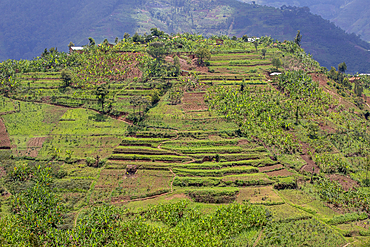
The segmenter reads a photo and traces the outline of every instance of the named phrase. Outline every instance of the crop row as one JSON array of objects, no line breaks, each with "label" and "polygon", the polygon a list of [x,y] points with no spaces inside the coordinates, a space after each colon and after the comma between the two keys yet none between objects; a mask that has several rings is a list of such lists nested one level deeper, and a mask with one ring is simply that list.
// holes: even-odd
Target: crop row
[{"label": "crop row", "polygon": [[189,157],[185,156],[162,155],[145,155],[127,154],[112,154],[110,157],[110,159],[117,160],[143,160],[160,161],[164,161],[181,162],[188,161],[192,160]]},{"label": "crop row", "polygon": [[245,174],[258,173],[259,171],[257,168],[249,166],[245,166],[241,167],[233,167],[217,169],[210,170],[206,170],[202,169],[202,170],[193,169],[189,169],[173,168],[173,171],[179,176],[189,176],[210,177],[222,177],[227,175],[238,174]]},{"label": "crop row", "polygon": [[217,162],[219,163],[211,162],[198,163],[182,164],[181,164],[174,166],[178,168],[197,169],[219,169],[227,167],[246,166],[246,165],[256,167],[261,167],[270,166],[276,164],[277,162],[272,160],[269,158],[263,158],[265,159],[244,160],[240,161],[224,162]]}]

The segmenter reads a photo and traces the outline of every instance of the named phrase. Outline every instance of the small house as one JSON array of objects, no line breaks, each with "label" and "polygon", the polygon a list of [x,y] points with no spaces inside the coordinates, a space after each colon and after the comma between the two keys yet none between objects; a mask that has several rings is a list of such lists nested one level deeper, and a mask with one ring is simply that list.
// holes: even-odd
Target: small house
[{"label": "small house", "polygon": [[71,46],[69,49],[69,53],[71,53],[76,52],[81,54],[83,51],[84,47]]},{"label": "small house", "polygon": [[223,45],[224,41],[221,39],[216,39],[216,45]]}]

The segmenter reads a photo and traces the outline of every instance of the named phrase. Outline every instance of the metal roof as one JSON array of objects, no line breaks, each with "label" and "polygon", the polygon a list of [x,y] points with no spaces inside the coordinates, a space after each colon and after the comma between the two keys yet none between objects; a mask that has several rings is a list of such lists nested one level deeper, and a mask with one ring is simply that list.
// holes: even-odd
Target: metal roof
[{"label": "metal roof", "polygon": [[82,50],[85,48],[83,47],[78,47],[72,46],[71,49],[74,50]]}]

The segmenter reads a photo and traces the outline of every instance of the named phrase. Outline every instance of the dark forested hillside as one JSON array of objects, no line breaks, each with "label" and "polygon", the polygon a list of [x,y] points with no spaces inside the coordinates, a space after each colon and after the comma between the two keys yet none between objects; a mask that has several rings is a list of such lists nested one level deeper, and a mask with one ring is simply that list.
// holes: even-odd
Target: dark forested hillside
[{"label": "dark forested hillside", "polygon": [[0,34],[0,59],[28,59],[40,55],[46,47],[57,47],[65,52],[70,41],[77,45],[87,44],[89,36],[93,37],[99,43],[106,38],[112,43],[116,37],[121,38],[125,32],[132,34],[149,32],[150,28],[157,27],[169,33],[185,32],[200,33],[207,36],[214,35],[258,36],[267,35],[280,40],[293,40],[298,30],[301,30],[303,37],[302,46],[318,60],[321,65],[329,68],[345,61],[350,72],[369,72],[370,68],[366,65],[370,60],[369,45],[353,35],[349,35],[332,24],[318,16],[313,15],[305,9],[296,8],[284,10],[243,3],[234,0],[230,1],[222,0],[203,1],[191,0],[138,0],[134,1],[120,0],[89,1],[85,0],[75,1],[47,1],[39,0],[30,2],[22,0],[11,1],[5,0],[0,2],[0,9],[4,12],[0,16],[1,29]]},{"label": "dark forested hillside", "polygon": [[[317,14],[323,17],[323,18],[331,21],[349,33],[354,33],[361,36],[361,38],[367,41],[370,41],[370,26],[369,22],[370,18],[370,13],[366,7],[368,4],[368,0],[256,0],[256,4],[271,6],[279,8],[285,5],[288,6],[309,7],[312,13]],[[252,1],[246,0],[240,0],[243,2],[250,2]]]}]

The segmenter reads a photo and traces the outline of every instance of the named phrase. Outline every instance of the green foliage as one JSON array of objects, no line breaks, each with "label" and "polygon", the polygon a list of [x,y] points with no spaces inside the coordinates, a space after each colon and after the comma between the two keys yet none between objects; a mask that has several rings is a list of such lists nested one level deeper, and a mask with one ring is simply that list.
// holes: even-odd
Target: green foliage
[{"label": "green foliage", "polygon": [[272,63],[275,68],[276,66],[277,71],[279,68],[280,66],[281,68],[282,63],[281,59],[277,57],[275,57],[272,59]]},{"label": "green foliage", "polygon": [[352,189],[348,191],[344,191],[342,187],[339,183],[335,181],[331,181],[326,178],[320,178],[315,184],[316,188],[318,189],[317,192],[321,199],[336,206],[341,206],[346,208],[359,210],[364,212],[369,213],[370,209],[369,198],[366,192],[356,189]]},{"label": "green foliage", "polygon": [[34,184],[29,188],[27,190],[15,195],[12,199],[12,211],[20,221],[20,226],[24,227],[28,231],[39,237],[47,232],[50,228],[54,228],[62,222],[63,207],[58,197],[53,192],[51,187],[53,182],[50,172],[50,168],[39,166],[34,169],[32,180]]},{"label": "green foliage", "polygon": [[195,52],[196,57],[199,59],[199,64],[203,64],[205,60],[207,60],[211,59],[211,54],[209,49],[205,47],[199,47]]},{"label": "green foliage", "polygon": [[337,216],[333,218],[326,222],[331,225],[336,225],[351,222],[355,221],[364,220],[368,218],[368,215],[365,213],[348,213],[346,214]]},{"label": "green foliage", "polygon": [[296,37],[295,37],[294,41],[300,48],[301,44],[302,36],[300,33],[300,30],[298,30],[297,33]]},{"label": "green foliage", "polygon": [[64,68],[61,72],[61,78],[63,81],[63,86],[66,87],[70,86],[73,80],[73,76],[71,71],[69,70],[65,70]]},{"label": "green foliage", "polygon": [[342,238],[335,232],[330,228],[316,220],[312,219],[310,220],[294,221],[286,223],[274,223],[270,224],[265,228],[262,239],[258,242],[257,246],[261,247],[274,246],[327,246],[334,247],[339,246],[345,243],[344,239]]}]

